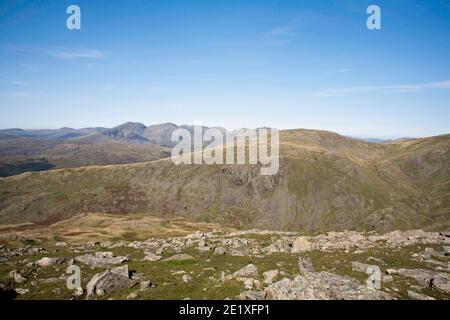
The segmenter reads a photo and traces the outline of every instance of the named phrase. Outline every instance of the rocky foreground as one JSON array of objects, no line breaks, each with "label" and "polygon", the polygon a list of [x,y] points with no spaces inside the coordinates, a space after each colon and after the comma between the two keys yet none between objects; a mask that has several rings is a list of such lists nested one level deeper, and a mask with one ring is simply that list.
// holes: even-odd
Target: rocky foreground
[{"label": "rocky foreground", "polygon": [[[373,233],[345,232],[333,232],[308,236],[293,232],[280,232],[251,230],[226,233],[217,231],[207,232],[198,232],[181,237],[165,238],[152,238],[145,241],[109,241],[78,244],[59,241],[42,241],[25,237],[12,232],[0,234],[0,298],[5,299],[225,299],[428,299],[450,299],[450,233],[436,233],[419,230],[407,231],[396,231],[381,235]],[[68,268],[72,265],[78,266],[80,270],[81,286],[72,289],[67,288]],[[370,271],[380,269],[378,286],[369,276]]]}]

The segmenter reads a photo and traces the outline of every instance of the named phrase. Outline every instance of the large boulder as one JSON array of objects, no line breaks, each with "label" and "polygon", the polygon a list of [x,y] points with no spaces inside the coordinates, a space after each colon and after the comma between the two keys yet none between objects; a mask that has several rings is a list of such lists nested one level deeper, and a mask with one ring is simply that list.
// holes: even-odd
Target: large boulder
[{"label": "large boulder", "polygon": [[98,296],[102,296],[110,294],[114,292],[129,288],[131,287],[133,281],[129,278],[129,274],[128,265],[123,266],[119,267],[94,275],[89,282],[86,287],[86,300],[94,299]]}]

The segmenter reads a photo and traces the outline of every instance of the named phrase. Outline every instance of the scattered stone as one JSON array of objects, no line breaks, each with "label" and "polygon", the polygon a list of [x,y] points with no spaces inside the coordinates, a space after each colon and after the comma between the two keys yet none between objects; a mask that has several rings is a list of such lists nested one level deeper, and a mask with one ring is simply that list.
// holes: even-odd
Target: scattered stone
[{"label": "scattered stone", "polygon": [[42,258],[36,262],[36,266],[37,265],[41,267],[47,267],[56,265],[60,265],[66,262],[66,258],[52,257],[44,257]]},{"label": "scattered stone", "polygon": [[280,271],[276,270],[277,269],[273,270],[267,271],[263,273],[264,281],[265,284],[272,284],[276,277],[278,276],[279,272]]},{"label": "scattered stone", "polygon": [[129,294],[128,293],[127,300],[133,300],[138,298],[138,293],[134,292],[133,292]]},{"label": "scattered stone", "polygon": [[251,278],[245,278],[245,280],[243,280],[245,288],[248,290],[256,289],[260,288],[260,282],[258,280]]},{"label": "scattered stone", "polygon": [[369,257],[365,260],[370,261],[374,261],[381,264],[385,264],[383,260],[381,259],[370,256],[371,257]]},{"label": "scattered stone", "polygon": [[368,268],[370,265],[365,263],[354,261],[352,263],[351,261],[352,270],[357,272],[366,273]]},{"label": "scattered stone", "polygon": [[80,256],[75,257],[74,261],[82,263],[92,268],[105,268],[120,264],[124,262],[129,260],[127,257],[123,256],[114,257],[112,252],[96,252],[95,255],[87,254]]},{"label": "scattered stone", "polygon": [[257,278],[259,274],[258,271],[257,267],[253,264],[250,264],[233,273],[233,277],[240,277],[251,278],[249,277]]},{"label": "scattered stone", "polygon": [[162,260],[165,261],[178,261],[191,260],[195,260],[195,258],[190,255],[186,254],[177,254]]},{"label": "scattered stone", "polygon": [[422,294],[409,290],[407,290],[407,292],[408,296],[415,300],[435,300],[434,298],[426,295]]},{"label": "scattered stone", "polygon": [[192,280],[192,277],[190,275],[184,274],[182,277],[182,281],[187,284],[188,282],[189,284]]},{"label": "scattered stone", "polygon": [[308,239],[307,237],[298,237],[294,242],[292,248],[291,253],[301,253],[311,251],[313,248],[311,243]]},{"label": "scattered stone", "polygon": [[69,245],[65,242],[58,242],[54,245],[61,247],[66,247]]},{"label": "scattered stone", "polygon": [[76,288],[73,293],[73,296],[78,297],[82,296],[84,294],[84,290],[80,287],[81,288]]},{"label": "scattered stone", "polygon": [[14,281],[14,283],[18,283],[19,284],[24,282],[28,279],[24,277],[16,270],[12,270],[9,274],[9,278],[10,276]]},{"label": "scattered stone", "polygon": [[226,253],[226,251],[224,247],[217,247],[214,249],[214,253],[220,255],[222,255]]},{"label": "scattered stone", "polygon": [[104,248],[109,248],[114,245],[114,243],[110,241],[104,241],[100,243],[100,246]]},{"label": "scattered stone", "polygon": [[142,290],[144,290],[150,287],[151,285],[151,281],[147,280],[143,281],[142,281],[139,283],[141,291]]},{"label": "scattered stone", "polygon": [[300,274],[304,276],[306,276],[310,273],[314,272],[314,269],[312,263],[310,259],[306,257],[299,257],[298,263],[299,267]]},{"label": "scattered stone", "polygon": [[307,278],[303,276],[299,276],[292,280],[286,278],[273,284],[266,288],[265,293],[265,298],[273,300],[368,300],[391,299],[390,295],[383,291],[371,289],[352,278],[347,276],[342,276],[327,272],[313,272],[308,274]]},{"label": "scattered stone", "polygon": [[29,289],[17,288],[15,289],[13,290],[15,290],[17,294],[22,295],[24,295],[30,292]]},{"label": "scattered stone", "polygon": [[143,259],[143,261],[149,261],[153,262],[158,261],[162,258],[160,255],[157,255],[153,253],[147,253],[147,254]]},{"label": "scattered stone", "polygon": [[95,257],[99,258],[100,259],[106,259],[113,258],[113,253],[111,252],[95,252]]},{"label": "scattered stone", "polygon": [[442,291],[446,293],[450,293],[450,283],[449,274],[444,273],[440,273],[428,270],[420,269],[389,269],[386,271],[390,274],[397,275],[414,279],[418,284],[424,287],[429,287],[437,289]]}]

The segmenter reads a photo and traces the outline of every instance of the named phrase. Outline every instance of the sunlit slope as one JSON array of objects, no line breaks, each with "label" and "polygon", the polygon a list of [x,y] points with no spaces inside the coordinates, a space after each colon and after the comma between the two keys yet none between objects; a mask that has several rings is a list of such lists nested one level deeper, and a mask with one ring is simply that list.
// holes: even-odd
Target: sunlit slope
[{"label": "sunlit slope", "polygon": [[0,223],[40,222],[46,224],[86,212],[125,213],[141,212],[160,217],[183,216],[200,221],[228,224],[236,227],[293,230],[309,230],[375,229],[382,231],[396,229],[425,228],[445,229],[450,226],[449,180],[450,135],[388,143],[371,143],[347,138],[331,132],[308,130],[281,131],[281,161],[279,173],[273,176],[261,176],[259,167],[250,165],[187,165],[175,166],[169,159],[137,164],[86,167],[25,174],[0,180]]}]

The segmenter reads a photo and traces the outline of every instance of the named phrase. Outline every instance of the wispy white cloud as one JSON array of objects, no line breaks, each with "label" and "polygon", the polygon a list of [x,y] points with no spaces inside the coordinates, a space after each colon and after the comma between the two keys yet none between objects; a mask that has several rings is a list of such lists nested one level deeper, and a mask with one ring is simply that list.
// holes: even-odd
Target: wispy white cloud
[{"label": "wispy white cloud", "polygon": [[146,91],[157,92],[163,91],[167,90],[167,88],[163,86],[155,85],[151,85],[146,87],[145,88]]},{"label": "wispy white cloud", "polygon": [[365,86],[347,87],[334,89],[322,90],[320,91],[307,93],[306,95],[310,97],[325,97],[343,95],[359,93],[366,92],[376,92],[399,93],[409,93],[420,92],[428,90],[445,89],[450,89],[450,80],[446,80],[446,81],[416,84],[395,85],[381,86]]},{"label": "wispy white cloud", "polygon": [[41,92],[23,91],[10,91],[6,92],[0,92],[0,95],[12,97],[27,97],[25,98],[34,97],[41,97],[46,95],[45,93]]},{"label": "wispy white cloud", "polygon": [[344,73],[351,71],[351,69],[349,68],[341,68],[339,69],[331,70],[323,73],[319,75],[319,78],[327,77],[333,75]]},{"label": "wispy white cloud", "polygon": [[25,69],[30,70],[34,70],[37,69],[33,66],[25,63],[19,63],[19,66]]},{"label": "wispy white cloud", "polygon": [[[56,46],[25,46],[6,44],[1,44],[0,48],[10,50],[27,53],[38,54],[46,54],[58,59],[66,60],[81,59],[98,59],[104,57],[104,52],[96,49],[77,48],[73,48]],[[30,67],[30,66],[23,64],[21,65],[25,68]]]},{"label": "wispy white cloud", "polygon": [[296,35],[295,31],[294,33],[291,27],[277,27],[265,33],[267,34],[265,35],[274,36],[292,36]]},{"label": "wispy white cloud", "polygon": [[23,86],[28,85],[28,82],[23,81],[19,80],[14,80],[9,82],[14,85]]},{"label": "wispy white cloud", "polygon": [[60,49],[52,50],[48,50],[47,53],[59,59],[67,60],[78,59],[82,58],[83,59],[96,59],[103,58],[104,56],[103,52],[102,52],[98,50],[82,50],[63,48],[58,48]]},{"label": "wispy white cloud", "polygon": [[105,85],[100,89],[103,91],[108,91],[106,92],[114,91],[116,88],[116,86],[109,84]]},{"label": "wispy white cloud", "polygon": [[262,42],[266,45],[283,45],[288,43],[295,39],[298,34],[294,30],[292,27],[284,26],[282,27],[276,27],[268,31],[263,34],[264,38],[264,42]]}]

